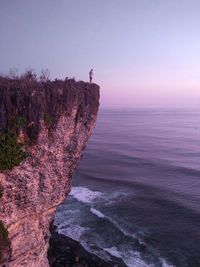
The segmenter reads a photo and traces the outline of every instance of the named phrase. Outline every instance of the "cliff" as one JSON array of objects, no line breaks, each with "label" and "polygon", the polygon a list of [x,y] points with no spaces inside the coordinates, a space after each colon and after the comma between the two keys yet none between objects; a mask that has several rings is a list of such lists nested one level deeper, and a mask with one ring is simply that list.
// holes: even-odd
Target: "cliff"
[{"label": "cliff", "polygon": [[72,79],[41,82],[30,79],[8,79],[0,78],[0,123],[1,127],[0,134],[0,254],[1,266],[10,267],[28,266],[41,267],[48,266],[47,253],[50,235],[49,226],[54,218],[57,206],[63,202],[71,189],[71,180],[82,156],[82,151],[86,145],[95,125],[99,103],[99,85],[80,82],[76,82]]}]

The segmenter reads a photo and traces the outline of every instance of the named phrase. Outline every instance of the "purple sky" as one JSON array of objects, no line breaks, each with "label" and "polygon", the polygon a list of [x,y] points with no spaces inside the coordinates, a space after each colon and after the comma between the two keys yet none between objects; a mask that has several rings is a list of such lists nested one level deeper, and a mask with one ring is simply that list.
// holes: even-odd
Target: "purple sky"
[{"label": "purple sky", "polygon": [[195,0],[54,0],[0,0],[0,72],[5,73],[15,66],[21,74],[27,67],[31,67],[38,72],[43,68],[49,68],[52,78],[59,77],[74,77],[78,80],[88,80],[88,71],[93,67],[95,74],[94,81],[101,86],[101,106],[154,107],[199,107],[200,99],[200,0]]}]

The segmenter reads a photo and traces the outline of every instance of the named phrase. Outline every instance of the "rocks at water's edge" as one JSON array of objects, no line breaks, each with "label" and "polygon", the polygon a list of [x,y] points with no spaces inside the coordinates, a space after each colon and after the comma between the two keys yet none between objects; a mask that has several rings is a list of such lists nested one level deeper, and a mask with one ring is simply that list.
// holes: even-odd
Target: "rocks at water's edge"
[{"label": "rocks at water's edge", "polygon": [[51,230],[50,246],[48,251],[48,255],[49,261],[51,267],[107,267],[120,266],[114,262],[107,263],[98,257],[93,254],[90,253],[83,248],[80,244],[80,243],[64,235],[60,234],[58,234],[54,229]]}]

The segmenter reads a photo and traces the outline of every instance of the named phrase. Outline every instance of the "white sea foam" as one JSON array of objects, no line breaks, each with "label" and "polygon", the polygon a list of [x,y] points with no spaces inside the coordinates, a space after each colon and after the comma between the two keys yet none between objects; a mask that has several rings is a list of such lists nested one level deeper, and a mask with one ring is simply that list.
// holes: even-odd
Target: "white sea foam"
[{"label": "white sea foam", "polygon": [[[148,264],[143,261],[140,253],[136,251],[130,250],[130,248],[125,249],[121,247],[115,247],[115,246],[107,248],[99,247],[99,250],[93,249],[90,244],[86,241],[85,236],[91,230],[88,228],[86,228],[79,225],[80,222],[74,220],[74,216],[71,214],[73,216],[68,217],[67,221],[63,222],[63,218],[61,218],[60,222],[57,222],[58,229],[57,230],[58,232],[67,236],[81,243],[85,249],[92,253],[96,254],[96,255],[105,260],[109,260],[109,257],[112,256],[119,258],[124,261],[125,264],[129,267],[152,267],[156,265],[152,264]],[[83,203],[91,203],[93,207],[93,201],[101,197],[101,200],[108,199],[112,200],[111,196],[109,197],[102,193],[101,192],[89,190],[88,188],[82,187],[73,187],[70,195],[74,198]],[[142,235],[141,234],[138,236],[137,233],[130,233],[123,228],[121,224],[111,218],[111,217],[104,214],[98,210],[91,206],[90,212],[100,218],[104,218],[112,223],[116,227],[126,236],[132,237],[134,239],[138,239],[141,244],[144,241],[138,237]],[[160,262],[162,267],[174,267],[168,264],[164,259],[160,258]],[[77,213],[77,211],[69,210],[67,212]],[[116,195],[113,197],[116,198]]]},{"label": "white sea foam", "polygon": [[105,216],[99,211],[93,208],[90,208],[90,211],[94,214],[100,218],[104,218]]},{"label": "white sea foam", "polygon": [[[136,239],[137,238],[137,234],[130,234],[127,232],[121,227],[120,226],[117,222],[110,217],[105,215],[99,211],[93,208],[90,208],[90,211],[94,214],[100,218],[104,218],[111,222],[118,230],[122,232],[125,236],[130,237],[134,239]],[[145,243],[143,242],[138,239],[138,241],[141,243]]]},{"label": "white sea foam", "polygon": [[71,192],[70,193],[71,196],[81,202],[86,203],[90,203],[97,198],[103,197],[101,196],[104,195],[100,192],[98,191],[94,191],[87,189],[89,188],[81,187],[73,187]]},{"label": "white sea foam", "polygon": [[115,204],[116,204],[116,202],[123,200],[121,199],[127,197],[127,193],[121,192],[113,192],[113,193],[106,196],[106,199],[105,206],[109,206]]},{"label": "white sea foam", "polygon": [[[140,253],[135,251],[129,250],[125,250],[121,251],[119,250],[115,247],[110,247],[112,248],[102,248],[111,255],[118,258],[121,258],[128,267],[153,267],[155,266],[154,263],[150,264],[145,263],[141,258],[141,257]],[[174,266],[167,263],[164,259],[160,258],[162,265],[162,267],[174,267]]]},{"label": "white sea foam", "polygon": [[150,264],[146,264],[141,258],[140,254],[137,252],[131,250],[125,251],[119,251],[116,247],[112,247],[110,248],[104,248],[104,250],[108,252],[111,255],[118,258],[121,258],[128,267],[152,267],[154,266]]},{"label": "white sea foam", "polygon": [[70,225],[70,227],[62,228],[59,227],[57,230],[59,234],[63,234],[77,241],[80,241],[81,237],[84,233],[86,230],[87,232],[87,228],[85,228],[79,225]]},{"label": "white sea foam", "polygon": [[[121,258],[128,267],[134,267],[132,266],[139,267],[154,267],[154,264],[147,264],[142,260],[139,252],[133,251],[126,251],[126,253],[123,252],[125,251],[119,251],[116,247],[113,247],[109,248],[101,248],[106,251],[111,255],[118,258]],[[90,211],[96,215],[101,218],[105,218],[111,222],[114,225],[126,236],[131,237],[138,240],[140,244],[146,244],[142,239],[138,239],[137,236],[137,234],[130,234],[127,232],[122,228],[120,226],[117,222],[110,218],[111,217],[106,216],[99,211],[93,208],[91,208]],[[160,262],[161,260],[162,267],[175,267],[172,265],[167,263],[164,259],[160,257]]]},{"label": "white sea foam", "polygon": [[121,258],[121,254],[119,252],[116,247],[113,247],[109,248],[102,248],[109,253],[111,255],[118,258]]},{"label": "white sea foam", "polygon": [[[131,234],[129,233],[125,230],[114,220],[110,217],[105,215],[101,212],[100,211],[93,208],[90,208],[90,211],[94,214],[100,218],[104,218],[108,220],[111,223],[121,232],[125,235],[125,236],[130,237],[134,239],[138,239],[139,243],[142,244],[146,244],[142,240],[138,238],[137,233],[131,233]],[[142,233],[140,230],[140,234]]]},{"label": "white sea foam", "polygon": [[162,267],[174,267],[174,265],[168,264],[165,260],[161,258],[162,263]]},{"label": "white sea foam", "polygon": [[74,211],[68,210],[68,212],[66,212],[60,213],[62,212],[57,213],[55,218],[54,223],[57,227],[58,229],[62,229],[63,227],[63,229],[69,227],[69,226],[74,224],[74,219],[75,221],[76,215],[80,214],[79,213],[79,210],[72,210]]},{"label": "white sea foam", "polygon": [[137,234],[131,233],[131,234],[126,231],[114,220],[108,216],[105,216],[105,218],[111,222],[118,230],[122,232],[125,236],[130,237],[134,239],[138,238],[137,237]]}]

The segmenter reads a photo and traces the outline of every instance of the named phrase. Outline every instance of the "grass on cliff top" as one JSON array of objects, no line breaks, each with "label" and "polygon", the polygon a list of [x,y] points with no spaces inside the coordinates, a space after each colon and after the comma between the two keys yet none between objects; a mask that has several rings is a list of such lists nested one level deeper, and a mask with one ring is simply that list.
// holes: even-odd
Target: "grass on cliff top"
[{"label": "grass on cliff top", "polygon": [[20,75],[18,74],[18,70],[14,68],[15,69],[10,69],[10,72],[7,74],[0,74],[0,85],[4,85],[3,86],[7,84],[15,86],[28,85],[32,85],[37,84],[35,85],[42,84],[43,84],[51,82],[56,83],[70,81],[74,82],[76,81],[75,78],[73,78],[65,77],[64,79],[60,79],[56,78],[53,80],[50,79],[50,71],[47,69],[43,69],[38,75],[31,67],[30,69],[26,69],[26,71]]},{"label": "grass on cliff top", "polygon": [[1,130],[0,133],[0,170],[11,170],[14,166],[18,166],[22,160],[26,157],[26,154],[22,149],[23,144],[19,143],[18,144],[18,139],[16,134],[10,130],[7,130],[4,134]]}]

